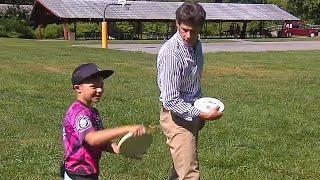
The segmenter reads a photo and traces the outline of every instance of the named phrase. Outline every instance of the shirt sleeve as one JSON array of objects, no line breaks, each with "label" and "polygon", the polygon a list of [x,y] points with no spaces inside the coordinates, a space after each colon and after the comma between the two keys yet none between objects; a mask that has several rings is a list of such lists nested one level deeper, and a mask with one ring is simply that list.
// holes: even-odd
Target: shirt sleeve
[{"label": "shirt sleeve", "polygon": [[92,120],[90,119],[90,115],[86,113],[79,113],[76,117],[75,125],[74,129],[78,134],[79,142],[82,143],[86,135],[90,132],[95,131],[94,127],[92,125]]},{"label": "shirt sleeve", "polygon": [[172,112],[185,119],[188,120],[192,121],[192,117],[194,117],[199,116],[200,112],[200,110],[196,109],[193,105],[184,101],[180,96],[180,88],[182,72],[182,66],[179,62],[178,58],[172,53],[167,53],[161,57],[162,64],[161,69],[159,72],[160,74],[160,79],[162,80],[161,89],[160,88],[163,100],[162,98],[164,108],[165,108],[172,111]]}]

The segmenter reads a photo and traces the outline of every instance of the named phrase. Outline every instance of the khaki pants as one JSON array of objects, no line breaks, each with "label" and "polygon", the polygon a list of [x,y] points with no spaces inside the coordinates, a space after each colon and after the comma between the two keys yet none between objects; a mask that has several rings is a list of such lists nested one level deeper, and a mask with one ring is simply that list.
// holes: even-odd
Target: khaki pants
[{"label": "khaki pants", "polygon": [[181,118],[162,108],[160,114],[160,124],[164,133],[166,137],[166,143],[169,147],[173,162],[173,165],[169,179],[176,179],[183,180],[187,179],[194,180],[200,180],[200,175],[199,168],[197,147],[198,143],[198,132],[203,126],[205,122],[198,119],[195,119],[191,122],[185,120]]}]

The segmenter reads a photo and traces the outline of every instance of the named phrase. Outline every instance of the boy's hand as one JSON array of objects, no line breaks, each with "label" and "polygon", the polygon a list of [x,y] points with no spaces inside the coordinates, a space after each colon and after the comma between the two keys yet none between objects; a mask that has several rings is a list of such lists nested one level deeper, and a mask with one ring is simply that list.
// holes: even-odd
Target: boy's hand
[{"label": "boy's hand", "polygon": [[115,154],[119,154],[119,149],[117,144],[113,143],[111,145],[112,149]]},{"label": "boy's hand", "polygon": [[221,112],[220,113],[219,108],[213,108],[209,113],[201,112],[199,116],[201,120],[215,120],[220,118],[223,114],[223,112]]},{"label": "boy's hand", "polygon": [[140,125],[132,125],[131,127],[130,125],[129,132],[132,132],[133,133],[133,137],[138,136],[140,136],[146,133],[146,128],[144,126]]}]

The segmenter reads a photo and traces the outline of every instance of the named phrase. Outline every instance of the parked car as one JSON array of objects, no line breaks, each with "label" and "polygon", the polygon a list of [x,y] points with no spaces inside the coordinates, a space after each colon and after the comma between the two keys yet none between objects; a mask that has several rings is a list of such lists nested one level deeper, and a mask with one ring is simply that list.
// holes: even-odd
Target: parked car
[{"label": "parked car", "polygon": [[290,37],[295,35],[296,36],[306,36],[313,37],[318,36],[318,31],[317,29],[310,26],[311,25],[304,24],[306,23],[299,21],[295,21],[297,22],[287,22],[283,25],[281,30],[278,32],[278,36],[281,37]]}]

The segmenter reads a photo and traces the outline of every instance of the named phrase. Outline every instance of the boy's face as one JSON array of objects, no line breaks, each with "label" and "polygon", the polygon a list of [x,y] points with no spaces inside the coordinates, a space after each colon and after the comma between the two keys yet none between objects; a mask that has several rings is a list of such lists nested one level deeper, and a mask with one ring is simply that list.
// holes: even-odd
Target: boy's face
[{"label": "boy's face", "polygon": [[74,88],[76,90],[77,94],[77,98],[82,102],[88,105],[92,104],[90,103],[95,103],[99,101],[101,99],[103,92],[103,88],[104,84],[103,79],[102,77],[94,77],[96,78],[91,78],[79,85],[75,85]]},{"label": "boy's face", "polygon": [[186,44],[194,48],[196,44],[198,41],[198,36],[200,32],[201,28],[193,25],[182,22],[180,24],[176,23],[177,27],[179,31],[179,33],[185,43]]}]

